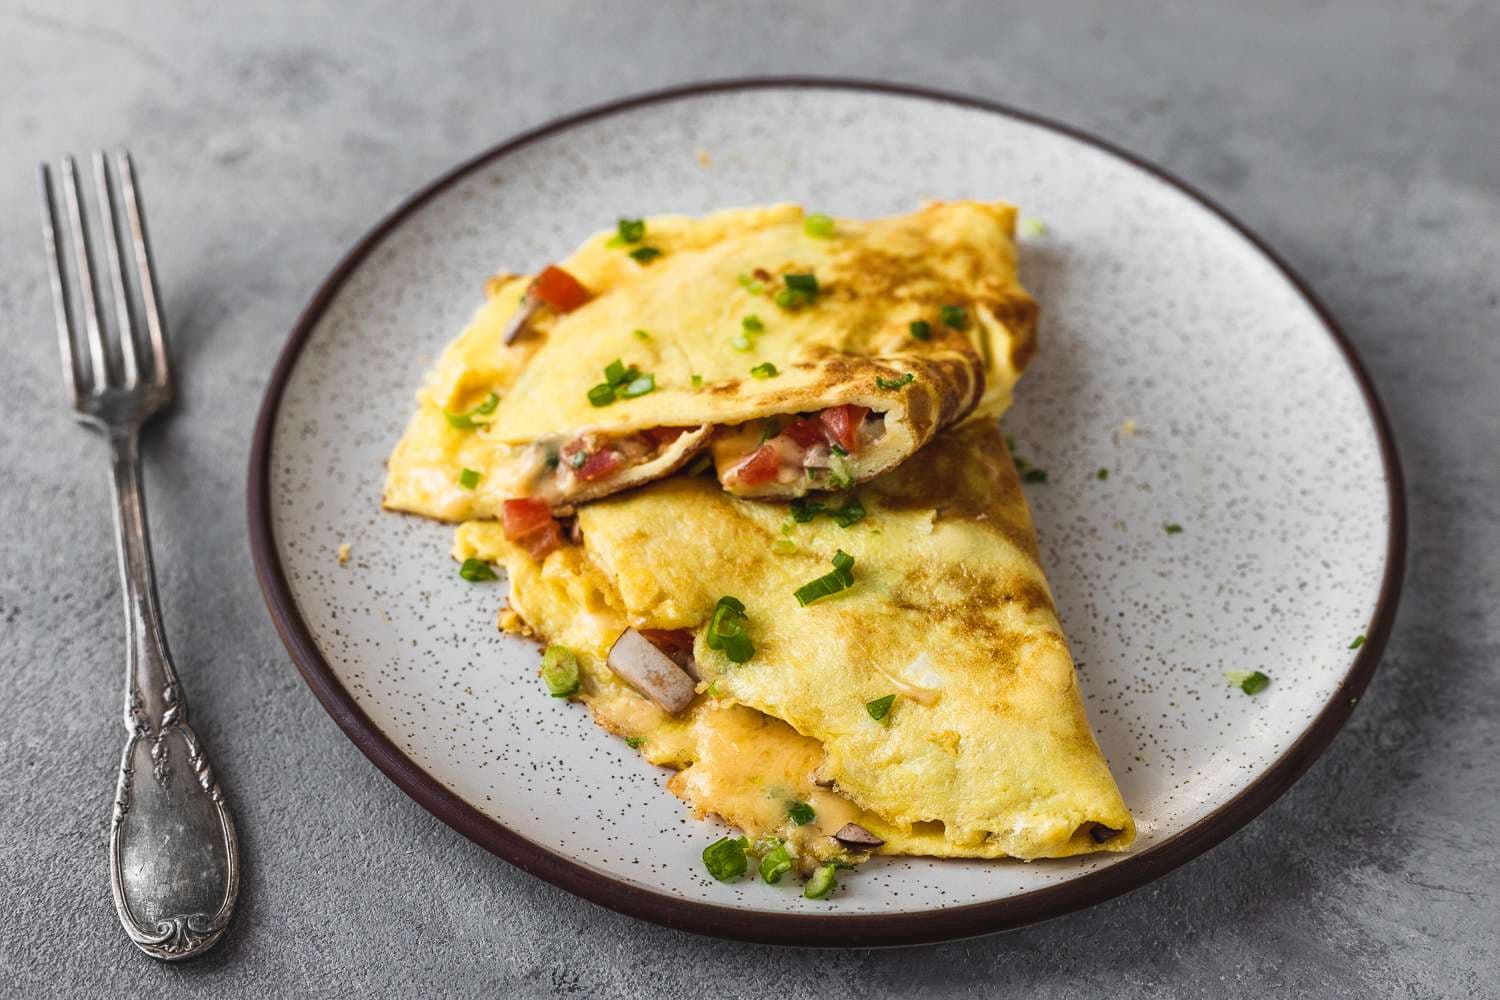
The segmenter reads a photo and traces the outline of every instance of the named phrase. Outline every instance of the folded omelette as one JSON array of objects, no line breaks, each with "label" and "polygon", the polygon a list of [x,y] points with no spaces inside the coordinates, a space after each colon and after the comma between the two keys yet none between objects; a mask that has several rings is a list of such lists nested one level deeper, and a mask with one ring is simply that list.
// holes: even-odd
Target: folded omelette
[{"label": "folded omelette", "polygon": [[900,465],[946,428],[979,411],[999,413],[1034,346],[1035,303],[1016,280],[1015,209],[1007,204],[960,201],[927,204],[915,213],[870,221],[808,216],[796,205],[622,221],[615,231],[592,236],[573,256],[535,276],[497,276],[487,285],[487,300],[464,332],[446,349],[419,393],[419,407],[389,462],[385,506],[451,521],[497,516],[506,500],[532,498],[556,513],[671,474],[705,453],[711,455],[720,487],[739,496],[787,498],[851,488]]},{"label": "folded omelette", "polygon": [[[601,725],[636,744],[649,761],[677,769],[668,786],[699,814],[717,814],[759,842],[783,843],[801,867],[858,861],[870,853],[1032,859],[1127,849],[1135,826],[1089,728],[1071,659],[1038,556],[1032,521],[1007,447],[994,419],[983,416],[942,434],[896,468],[831,502],[774,503],[736,498],[707,475],[679,475],[578,508],[577,540],[536,560],[494,521],[470,521],[456,531],[455,556],[504,564],[512,587],[502,627],[570,648],[581,666],[577,694]],[[609,668],[611,648],[628,628],[651,637],[696,675],[684,707],[668,713]],[[728,613],[739,630],[715,631]]]}]

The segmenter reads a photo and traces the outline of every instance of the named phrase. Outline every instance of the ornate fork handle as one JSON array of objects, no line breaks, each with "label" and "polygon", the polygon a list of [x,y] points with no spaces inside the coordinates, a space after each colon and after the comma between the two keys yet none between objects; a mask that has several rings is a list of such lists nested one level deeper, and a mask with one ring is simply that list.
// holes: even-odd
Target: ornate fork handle
[{"label": "ornate fork handle", "polygon": [[113,897],[119,918],[132,940],[151,956],[167,960],[188,959],[214,945],[226,930],[238,895],[239,857],[235,824],[204,752],[188,723],[188,710],[168,651],[159,613],[139,463],[137,429],[123,428],[109,430],[115,503],[115,526],[126,615],[127,649],[125,720],[128,737],[122,756],[109,843],[109,854]]}]

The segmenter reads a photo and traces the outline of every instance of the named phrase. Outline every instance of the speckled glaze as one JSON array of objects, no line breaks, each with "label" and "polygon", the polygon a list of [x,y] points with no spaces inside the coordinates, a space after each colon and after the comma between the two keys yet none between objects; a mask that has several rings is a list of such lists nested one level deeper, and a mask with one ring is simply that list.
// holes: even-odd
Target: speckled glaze
[{"label": "speckled glaze", "polygon": [[[684,94],[586,118],[479,162],[409,212],[309,311],[307,333],[269,407],[264,482],[273,552],[291,604],[280,608],[314,648],[293,649],[306,672],[315,652],[328,667],[319,695],[348,698],[364,717],[333,709],[347,730],[378,733],[426,775],[398,777],[405,787],[435,782],[479,813],[449,821],[498,851],[494,824],[549,853],[547,878],[596,883],[592,898],[664,920],[639,901],[664,898],[742,910],[747,936],[770,941],[777,914],[918,915],[941,909],[1019,900],[966,932],[1010,926],[1069,907],[1030,903],[1093,884],[1100,899],[1200,852],[1270,801],[1222,818],[1268,772],[1295,777],[1289,757],[1318,717],[1336,728],[1356,658],[1350,642],[1370,630],[1386,583],[1382,629],[1390,624],[1393,509],[1380,432],[1354,369],[1316,310],[1276,264],[1233,226],[1177,187],[1113,153],[1042,124],[928,96],[775,85]],[[1042,225],[1023,226],[1022,278],[1042,304],[1041,349],[1003,423],[1023,456],[1048,477],[1027,487],[1050,580],[1076,657],[1090,719],[1141,830],[1133,853],[1029,864],[880,859],[847,876],[829,901],[804,901],[795,884],[717,883],[704,873],[698,854],[723,828],[695,820],[662,786],[667,775],[591,724],[584,708],[549,699],[535,677],[537,650],[494,629],[505,584],[466,584],[448,557],[451,528],[379,511],[384,459],[404,427],[421,373],[479,303],[483,278],[495,269],[528,270],[560,256],[617,217],[793,200],[832,214],[866,216],[907,211],[923,198],[1005,198]],[[1224,672],[1260,669],[1273,683],[1254,699],[1227,683]],[[1089,875],[1134,863],[1140,874],[1107,882]],[[931,938],[912,920],[910,934],[887,933],[878,943]],[[365,747],[388,772],[410,765]]]}]

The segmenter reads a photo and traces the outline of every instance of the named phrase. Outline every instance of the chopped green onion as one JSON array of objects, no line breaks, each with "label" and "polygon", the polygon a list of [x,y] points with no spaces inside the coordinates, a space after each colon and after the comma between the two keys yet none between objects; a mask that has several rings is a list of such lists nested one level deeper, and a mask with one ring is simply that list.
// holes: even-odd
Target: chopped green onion
[{"label": "chopped green onion", "polygon": [[621,244],[630,244],[639,243],[644,237],[646,230],[646,224],[643,219],[632,219],[620,218],[617,223],[617,238]]},{"label": "chopped green onion", "polygon": [[1047,231],[1047,226],[1042,220],[1034,218],[1026,218],[1021,221],[1021,228],[1023,233],[1028,236],[1039,236],[1044,235]]},{"label": "chopped green onion", "polygon": [[909,330],[911,337],[920,341],[929,341],[931,338],[931,328],[930,323],[924,320],[914,320],[909,325]]},{"label": "chopped green onion", "polygon": [[563,698],[572,696],[579,690],[579,664],[575,653],[567,647],[554,644],[546,648],[540,672],[543,681],[549,693],[554,697]]},{"label": "chopped green onion", "polygon": [[652,340],[651,334],[647,331],[643,329],[637,329],[633,331],[633,336],[637,339],[643,341],[648,341]]},{"label": "chopped green onion", "polygon": [[962,306],[944,305],[939,308],[939,316],[944,325],[956,330],[964,330],[969,322],[966,311]]},{"label": "chopped green onion", "polygon": [[834,508],[817,501],[811,501],[804,498],[794,499],[791,504],[791,518],[798,523],[808,523],[820,514],[828,516],[841,527],[847,528],[863,519],[867,512],[857,497],[850,496],[841,508]]},{"label": "chopped green onion", "polygon": [[835,452],[830,455],[828,467],[831,485],[837,489],[845,489],[852,485],[854,481],[852,473],[844,456]]},{"label": "chopped green onion", "polygon": [[646,738],[642,736],[628,736],[623,739],[633,749],[638,749],[646,742]]},{"label": "chopped green onion", "polygon": [[816,817],[815,811],[809,803],[799,801],[788,804],[788,816],[795,824],[800,826],[812,823]]},{"label": "chopped green onion", "polygon": [[754,367],[750,370],[750,374],[757,379],[766,379],[777,375],[778,371],[774,364],[769,362],[765,362]]},{"label": "chopped green onion", "polygon": [[1362,633],[1352,641],[1348,648],[1352,650],[1360,648],[1366,641],[1366,636]]},{"label": "chopped green onion", "polygon": [[811,299],[819,294],[819,285],[814,273],[808,273],[786,274],[783,279],[787,288],[803,293]]},{"label": "chopped green onion", "polygon": [[1183,532],[1183,528],[1180,524],[1174,523],[1166,523],[1163,528],[1168,535],[1174,535]]},{"label": "chopped green onion", "polygon": [[747,869],[746,849],[749,845],[748,840],[742,836],[737,838],[722,838],[705,848],[702,855],[706,869],[717,880],[728,881],[745,873]]},{"label": "chopped green onion", "polygon": [[596,407],[606,406],[614,402],[616,397],[615,387],[607,383],[601,383],[589,389],[587,395],[589,402]]},{"label": "chopped green onion", "polygon": [[627,380],[627,370],[622,360],[617,358],[606,366],[604,373],[606,382],[612,386],[617,386]]},{"label": "chopped green onion", "polygon": [[786,537],[780,537],[775,540],[772,545],[773,552],[778,555],[793,555],[798,551],[798,547],[795,541]]},{"label": "chopped green onion", "polygon": [[852,587],[854,580],[852,570],[855,559],[839,548],[832,559],[834,567],[833,571],[806,584],[796,590],[794,595],[800,605],[805,607],[818,600]]},{"label": "chopped green onion", "polygon": [[[1044,483],[1048,481],[1048,475],[1045,469],[1038,468],[1027,468],[1022,477],[1025,482],[1030,483]],[[1021,466],[1025,460],[1018,460],[1017,464]]]},{"label": "chopped green onion", "polygon": [[485,400],[470,410],[458,413],[445,410],[445,417],[450,425],[457,429],[471,429],[479,425],[472,419],[476,416],[488,415],[496,409],[500,400],[496,393],[490,392]]},{"label": "chopped green onion", "polygon": [[774,884],[793,867],[793,861],[789,852],[784,844],[777,842],[775,846],[765,851],[759,865],[759,873],[764,882],[768,884]]},{"label": "chopped green onion", "polygon": [[498,579],[497,575],[489,564],[476,558],[471,557],[464,560],[458,574],[465,580],[471,582],[486,582]]},{"label": "chopped green onion", "polygon": [[836,443],[830,443],[830,449],[833,454],[842,457],[847,457],[848,453],[843,447]]},{"label": "chopped green onion", "polygon": [[865,707],[870,717],[877,722],[883,721],[888,717],[896,696],[893,693],[866,703]]},{"label": "chopped green onion", "polygon": [[911,372],[906,372],[903,376],[897,379],[887,379],[883,377],[877,376],[876,383],[878,388],[886,390],[897,390],[911,383],[915,380],[915,375]]},{"label": "chopped green onion", "polygon": [[1266,689],[1270,683],[1270,677],[1258,670],[1249,673],[1238,685],[1245,694],[1253,696]]},{"label": "chopped green onion", "polygon": [[755,648],[746,628],[747,620],[744,604],[732,596],[723,596],[717,604],[706,635],[706,643],[710,649],[723,651],[728,659],[736,663],[745,663],[754,656]]},{"label": "chopped green onion", "polygon": [[745,288],[750,294],[760,295],[764,292],[764,283],[750,275],[741,273],[738,277],[738,281],[741,287]]},{"label": "chopped green onion", "polygon": [[662,251],[656,247],[650,246],[641,246],[634,250],[630,251],[629,256],[637,262],[644,265],[649,263],[662,255]]},{"label": "chopped green onion", "polygon": [[1108,479],[1109,473],[1109,469],[1101,467],[1096,474],[1096,478],[1101,481]]},{"label": "chopped green onion", "polygon": [[478,471],[464,467],[459,474],[459,483],[462,488],[472,490],[477,486],[481,479],[481,475]]},{"label": "chopped green onion", "polygon": [[702,387],[704,383],[703,375],[694,373],[690,377],[691,385],[693,389],[698,389]]},{"label": "chopped green onion", "polygon": [[749,333],[759,333],[764,331],[764,325],[761,319],[755,314],[746,315],[742,320],[742,328]]},{"label": "chopped green onion", "polygon": [[1012,435],[1006,434],[1005,439],[1008,449],[1013,455],[1017,449],[1017,443]]},{"label": "chopped green onion", "polygon": [[636,378],[619,390],[620,395],[626,398],[635,398],[652,392],[655,388],[655,379],[653,374],[645,374]]},{"label": "chopped green onion", "polygon": [[803,894],[806,899],[821,899],[827,896],[836,886],[835,877],[837,866],[831,863],[820,866],[809,879],[805,885]]},{"label": "chopped green onion", "polygon": [[574,469],[580,469],[587,461],[588,457],[588,453],[581,449],[574,452],[569,456],[568,461],[569,466]]},{"label": "chopped green onion", "polygon": [[808,303],[810,300],[805,294],[789,288],[784,288],[777,291],[774,300],[779,307],[786,310],[793,311]]},{"label": "chopped green onion", "polygon": [[827,239],[833,236],[835,225],[834,220],[826,214],[816,213],[806,217],[804,221],[804,233],[810,237]]}]

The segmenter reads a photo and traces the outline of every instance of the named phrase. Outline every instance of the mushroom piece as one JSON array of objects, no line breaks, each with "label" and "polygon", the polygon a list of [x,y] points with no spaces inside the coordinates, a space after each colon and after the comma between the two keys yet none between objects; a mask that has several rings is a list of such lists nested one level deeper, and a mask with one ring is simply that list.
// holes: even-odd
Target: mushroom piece
[{"label": "mushroom piece", "polygon": [[669,714],[676,715],[688,707],[695,695],[695,682],[691,676],[634,628],[625,628],[608,653],[607,662],[612,671],[635,690]]},{"label": "mushroom piece", "polygon": [[540,305],[540,301],[528,291],[524,296],[520,305],[507,324],[502,334],[502,342],[507,345],[512,344],[526,328],[528,323],[537,311]]},{"label": "mushroom piece", "polygon": [[850,822],[841,827],[833,836],[838,841],[848,847],[860,849],[870,849],[882,846],[885,842],[865,828],[855,823]]},{"label": "mushroom piece", "polygon": [[1090,830],[1090,835],[1095,843],[1102,844],[1112,839],[1120,834],[1122,830],[1108,827],[1101,823],[1094,823]]}]

